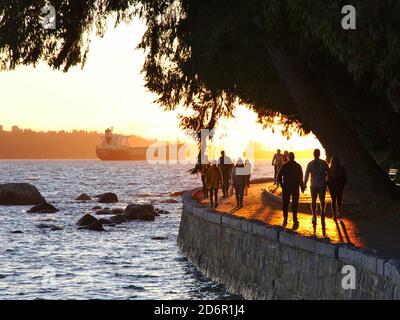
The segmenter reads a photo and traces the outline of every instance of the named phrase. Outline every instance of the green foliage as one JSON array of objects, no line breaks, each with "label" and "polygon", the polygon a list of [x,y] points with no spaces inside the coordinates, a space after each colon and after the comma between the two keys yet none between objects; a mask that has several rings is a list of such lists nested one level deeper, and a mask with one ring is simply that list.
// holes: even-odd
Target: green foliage
[{"label": "green foliage", "polygon": [[70,67],[77,65],[84,65],[86,60],[90,42],[90,35],[94,30],[98,36],[103,36],[107,28],[107,19],[111,14],[117,25],[122,21],[129,21],[133,16],[133,10],[138,1],[106,0],[91,1],[87,0],[78,1],[64,0],[52,0],[51,4],[55,7],[57,14],[57,28],[53,30],[47,30],[42,27],[40,18],[42,7],[49,2],[42,0],[1,0],[0,5],[0,70],[12,70],[18,65],[36,65],[39,61],[44,60],[53,68],[68,71]]},{"label": "green foliage", "polygon": [[387,97],[395,110],[400,111],[399,89],[400,81],[400,64],[398,58],[400,54],[400,22],[398,18],[400,14],[400,3],[395,0],[355,0],[350,3],[357,9],[357,31],[346,31],[341,28],[341,8],[345,5],[349,4],[348,1],[316,1],[308,0],[300,1],[292,0],[287,2],[291,12],[289,16],[294,31],[296,30],[295,26],[301,25],[301,28],[297,28],[296,37],[303,40],[298,49],[308,50],[311,44],[328,56],[344,65],[357,84],[379,95]]}]

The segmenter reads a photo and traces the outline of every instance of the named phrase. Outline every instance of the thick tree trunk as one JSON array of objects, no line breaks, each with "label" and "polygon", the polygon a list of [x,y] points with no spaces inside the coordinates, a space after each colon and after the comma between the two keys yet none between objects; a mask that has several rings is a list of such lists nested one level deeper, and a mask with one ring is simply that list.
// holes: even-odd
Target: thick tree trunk
[{"label": "thick tree trunk", "polygon": [[330,155],[337,155],[348,172],[349,187],[356,193],[364,205],[375,203],[390,201],[398,198],[398,194],[395,186],[363,146],[355,134],[348,126],[336,108],[320,88],[310,73],[307,67],[281,46],[276,46],[270,43],[265,44],[270,57],[276,68],[278,75],[286,86],[295,103],[297,110],[303,119],[310,127]]}]

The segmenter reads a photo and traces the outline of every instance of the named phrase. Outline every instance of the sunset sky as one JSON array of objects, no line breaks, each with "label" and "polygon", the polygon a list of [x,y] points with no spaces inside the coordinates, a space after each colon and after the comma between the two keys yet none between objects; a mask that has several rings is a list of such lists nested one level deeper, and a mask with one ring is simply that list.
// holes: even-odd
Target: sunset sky
[{"label": "sunset sky", "polygon": [[[37,67],[20,67],[10,72],[0,72],[1,105],[0,110],[0,123],[7,131],[12,125],[37,130],[67,130],[78,129],[102,131],[107,127],[113,126],[116,133],[135,134],[151,138],[175,140],[184,138],[184,134],[179,130],[175,112],[164,112],[153,102],[157,97],[145,89],[141,70],[145,56],[143,52],[135,49],[145,30],[145,25],[137,21],[129,25],[123,24],[116,29],[110,28],[103,39],[93,38],[87,63],[84,69],[74,67],[67,73],[51,70],[44,62]],[[294,136],[289,142],[278,133],[273,134],[271,130],[262,130],[261,125],[256,124],[256,115],[244,107],[239,107],[235,119],[221,122],[219,130],[229,132],[226,143],[236,145],[245,145],[250,140],[263,143],[268,149],[274,149],[278,147],[295,150],[308,148],[319,147],[319,143],[313,136],[303,137]]]}]

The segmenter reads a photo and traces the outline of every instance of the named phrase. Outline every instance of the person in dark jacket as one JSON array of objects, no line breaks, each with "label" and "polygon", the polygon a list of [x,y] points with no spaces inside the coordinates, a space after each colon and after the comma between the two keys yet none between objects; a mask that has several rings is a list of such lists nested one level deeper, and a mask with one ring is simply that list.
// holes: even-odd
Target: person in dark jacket
[{"label": "person in dark jacket", "polygon": [[293,225],[293,230],[297,230],[299,227],[299,222],[297,216],[298,207],[299,199],[300,194],[299,189],[304,193],[303,172],[302,168],[295,160],[295,156],[293,152],[290,152],[288,156],[289,161],[283,164],[278,174],[278,181],[282,188],[283,212],[284,219],[283,224],[284,228],[287,224],[288,216],[288,210],[291,197],[292,199]]},{"label": "person in dark jacket", "polygon": [[236,165],[233,169],[231,178],[232,184],[235,190],[236,201],[237,203],[237,208],[243,208],[244,191],[247,184],[248,177],[246,169],[242,159],[238,159]]},{"label": "person in dark jacket", "polygon": [[208,169],[205,176],[205,180],[206,186],[209,192],[210,202],[210,207],[213,208],[217,208],[218,206],[218,190],[220,185],[223,185],[223,176],[221,170],[217,165],[217,160],[213,160],[212,162],[212,166],[208,168]]},{"label": "person in dark jacket", "polygon": [[[343,199],[343,195],[344,189],[347,183],[347,175],[346,171],[343,166],[342,167],[339,160],[337,157],[333,157],[331,163],[328,174],[328,186],[332,201],[332,208],[335,221],[342,211]],[[335,210],[338,209],[338,211]],[[336,206],[337,203],[337,208]]]},{"label": "person in dark jacket", "polygon": [[201,163],[200,175],[201,173],[201,178],[203,189],[203,194],[205,199],[208,199],[208,190],[206,185],[206,181],[205,181],[207,170],[209,169],[210,165],[209,161],[208,163],[202,164]]}]

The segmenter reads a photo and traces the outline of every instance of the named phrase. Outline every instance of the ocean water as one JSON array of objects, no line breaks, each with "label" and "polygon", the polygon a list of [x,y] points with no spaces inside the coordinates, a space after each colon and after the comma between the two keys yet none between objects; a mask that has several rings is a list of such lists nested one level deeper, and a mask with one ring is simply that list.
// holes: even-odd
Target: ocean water
[{"label": "ocean water", "polygon": [[[0,206],[0,299],[223,299],[238,298],[229,294],[224,288],[203,277],[179,250],[177,240],[182,205],[180,197],[171,198],[170,193],[200,186],[200,178],[186,173],[193,165],[151,165],[144,162],[104,162],[93,160],[67,161],[0,161],[0,183],[15,182],[27,182],[35,185],[46,199],[61,210],[56,214],[30,214],[25,212],[31,207],[21,206]],[[171,213],[157,217],[155,222],[132,222],[114,226],[105,226],[108,232],[96,232],[77,229],[75,223],[86,213],[93,213],[92,207],[98,205],[95,201],[81,202],[73,200],[82,193],[93,195],[111,191],[118,195],[120,203],[102,206],[123,207],[130,203],[152,203],[157,207]],[[257,161],[254,166],[253,178],[270,177],[274,173],[270,161]],[[63,227],[63,231],[53,231],[37,228],[42,223]],[[167,203],[174,198],[178,203]],[[163,240],[152,240],[159,236]]]}]

